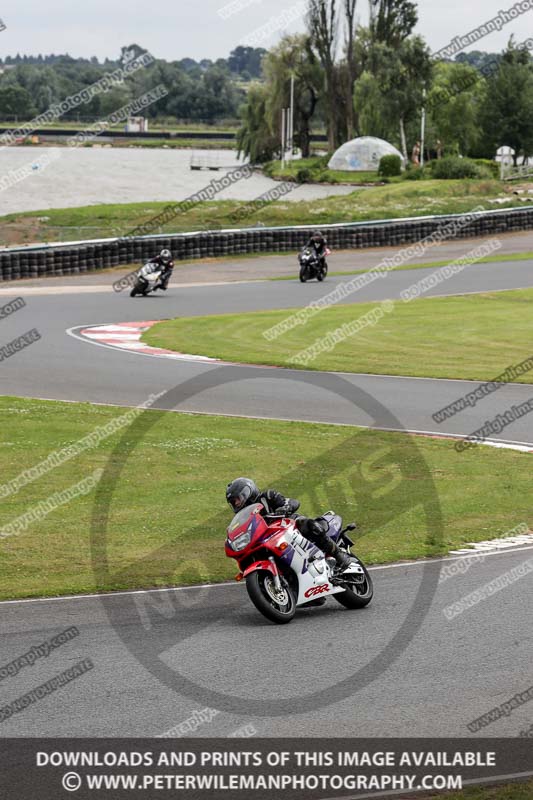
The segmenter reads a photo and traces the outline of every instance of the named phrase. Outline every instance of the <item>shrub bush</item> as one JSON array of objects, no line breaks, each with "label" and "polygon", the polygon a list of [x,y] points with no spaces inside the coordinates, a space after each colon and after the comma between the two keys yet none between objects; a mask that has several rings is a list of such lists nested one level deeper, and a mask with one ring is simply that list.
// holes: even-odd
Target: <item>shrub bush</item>
[{"label": "shrub bush", "polygon": [[326,169],[328,168],[328,164],[331,158],[331,155],[327,154],[328,155],[316,157],[313,164],[313,168],[319,168]]},{"label": "shrub bush", "polygon": [[492,177],[499,179],[500,175],[500,167],[499,163],[489,159],[484,159],[480,158],[478,159],[472,159],[476,165],[480,167],[485,168],[490,171]]},{"label": "shrub bush", "polygon": [[417,168],[413,168],[407,171],[404,175],[404,180],[420,180],[427,177],[426,173],[424,168],[418,167]]},{"label": "shrub bush", "polygon": [[446,157],[432,161],[431,166],[432,176],[437,179],[472,179],[492,178],[492,172],[485,166],[478,165],[474,160],[466,158],[461,158],[457,156],[446,156]]},{"label": "shrub bush", "polygon": [[312,178],[312,171],[307,168],[300,168],[296,174],[296,178],[297,182],[301,184],[309,182]]},{"label": "shrub bush", "polygon": [[402,172],[402,162],[399,156],[393,154],[382,156],[379,163],[378,173],[380,176],[389,177],[400,176]]}]

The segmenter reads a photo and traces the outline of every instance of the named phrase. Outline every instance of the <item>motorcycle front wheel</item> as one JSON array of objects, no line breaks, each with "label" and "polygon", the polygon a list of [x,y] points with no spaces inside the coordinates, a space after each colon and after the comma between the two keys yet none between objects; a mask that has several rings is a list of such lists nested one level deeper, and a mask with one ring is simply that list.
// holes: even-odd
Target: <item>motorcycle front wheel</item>
[{"label": "motorcycle front wheel", "polygon": [[137,279],[130,293],[131,298],[137,295],[144,295],[146,287],[145,286],[145,282]]},{"label": "motorcycle front wheel", "polygon": [[291,621],[296,611],[296,601],[289,585],[285,578],[280,574],[281,592],[276,590],[273,576],[269,571],[261,570],[250,573],[246,579],[246,586],[249,597],[258,611],[271,621],[278,624],[285,624]]},{"label": "motorcycle front wheel", "polygon": [[371,602],[373,595],[373,583],[370,574],[362,562],[359,562],[364,572],[362,583],[348,586],[344,592],[333,595],[335,600],[348,609],[357,609],[365,607]]},{"label": "motorcycle front wheel", "polygon": [[324,263],[324,265],[319,271],[317,275],[317,280],[321,282],[324,280],[327,275],[328,271],[328,267],[326,263]]},{"label": "motorcycle front wheel", "polygon": [[307,279],[307,268],[305,267],[301,267],[300,269],[299,276],[300,282],[305,283]]}]

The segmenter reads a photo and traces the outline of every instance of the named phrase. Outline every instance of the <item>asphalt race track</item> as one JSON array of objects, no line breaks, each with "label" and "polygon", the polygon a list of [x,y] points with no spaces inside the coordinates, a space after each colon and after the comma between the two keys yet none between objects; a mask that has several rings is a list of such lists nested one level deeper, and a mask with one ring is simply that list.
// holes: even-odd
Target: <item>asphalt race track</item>
[{"label": "asphalt race track", "polygon": [[[338,701],[332,689],[330,704],[316,708],[312,699],[304,702],[305,712],[291,715],[291,710],[301,698],[349,678],[379,653],[397,629],[416,591],[424,568],[421,564],[373,570],[377,590],[373,603],[362,612],[345,611],[331,598],[324,607],[300,612],[289,626],[272,626],[253,609],[241,584],[204,589],[196,604],[186,607],[187,596],[199,594],[192,589],[176,594],[173,618],[156,617],[161,659],[180,674],[199,684],[195,697],[179,695],[155,679],[128,651],[108,622],[99,598],[2,603],[3,652],[17,654],[74,624],[80,629],[80,637],[19,674],[1,687],[3,702],[13,699],[87,656],[92,659],[95,668],[60,692],[2,723],[3,735],[92,736],[156,736],[183,722],[195,711],[212,705],[208,693],[214,689],[242,696],[241,713],[223,707],[211,723],[200,728],[197,735],[228,736],[245,724],[252,724],[260,736],[468,736],[467,723],[530,685],[531,641],[530,610],[525,600],[531,594],[531,576],[448,622],[441,611],[453,596],[466,594],[532,556],[530,550],[491,556],[462,576],[443,583],[437,594],[426,599],[431,606],[419,633],[403,655],[373,682]],[[106,600],[125,627],[135,625],[140,647],[148,648],[130,596],[118,595]],[[482,730],[479,735],[516,735],[532,721],[528,706]],[[274,716],[258,716],[253,712],[256,698],[271,698]],[[200,615],[205,627],[176,645],[179,633],[190,625],[197,629]],[[221,612],[216,624],[210,624],[211,606]],[[141,607],[147,595],[136,595]]]},{"label": "asphalt race track", "polygon": [[[167,731],[208,706],[219,710],[210,723],[199,726],[194,735],[229,736],[244,725],[251,725],[259,736],[470,736],[467,723],[531,685],[529,669],[533,655],[530,606],[532,573],[453,619],[444,617],[443,607],[533,557],[533,546],[490,553],[465,573],[438,585],[443,560],[376,567],[372,573],[377,588],[373,604],[361,612],[346,611],[331,599],[321,608],[299,612],[290,626],[271,626],[252,608],[240,584],[96,597],[6,602],[1,604],[2,663],[74,624],[81,635],[17,675],[0,682],[0,705],[13,700],[83,658],[91,658],[95,667],[77,681],[1,723],[4,736],[154,736]],[[63,294],[47,287],[24,292],[24,283],[1,287],[2,301],[22,295],[28,306],[1,322],[2,344],[35,327],[43,339],[1,364],[1,394],[136,406],[152,393],[164,392],[220,367],[192,362],[172,361],[108,349],[66,334],[88,325],[305,305],[348,278],[329,278],[326,285],[269,281],[171,288],[166,295],[137,299],[94,286],[77,293],[75,283]],[[235,380],[166,406],[180,410],[366,425],[432,433],[466,435],[500,412],[533,396],[531,385],[508,385],[440,426],[430,415],[472,389],[472,382],[345,374],[342,379],[375,399],[376,408],[359,409],[335,393],[335,376],[263,368],[233,367]],[[511,261],[469,267],[426,296],[533,287],[533,264]],[[396,298],[402,290],[434,271],[429,269],[394,273],[352,296],[353,303]],[[478,735],[515,736],[533,722],[528,705],[482,729]],[[387,664],[379,656],[407,618],[417,592],[418,631],[404,649],[401,641]],[[533,435],[527,417],[506,428],[504,441],[533,446]],[[155,658],[174,675],[174,682],[158,680],[148,666]],[[149,613],[154,603],[162,613]]]},{"label": "asphalt race track", "polygon": [[[27,306],[2,322],[2,341],[6,342],[35,326],[43,339],[2,364],[2,394],[133,406],[144,402],[150,394],[168,390],[215,367],[196,363],[172,362],[144,356],[114,351],[67,336],[65,331],[98,324],[300,306],[317,299],[347,278],[330,278],[327,284],[267,281],[170,289],[166,295],[131,299],[126,292],[99,291],[98,287],[86,287],[82,294],[44,294],[46,288],[31,290],[44,293],[24,295],[24,284],[0,289],[3,298],[25,296]],[[243,368],[234,373],[248,382],[238,393],[234,384],[212,389],[176,406],[181,410],[381,426],[381,422],[327,391],[328,378],[311,372],[311,378],[324,384],[324,389],[308,386],[302,392],[302,371]],[[508,406],[529,399],[532,390],[526,385],[507,385],[474,407],[437,426],[430,415],[472,389],[473,384],[465,381],[347,375],[343,378],[369,393],[398,419],[401,429],[467,435]],[[527,261],[470,266],[425,296],[533,287],[533,266]],[[394,272],[352,295],[353,302],[367,302],[399,297],[400,292],[434,270],[419,269]],[[505,440],[521,443],[533,442],[526,418],[505,428]]]}]

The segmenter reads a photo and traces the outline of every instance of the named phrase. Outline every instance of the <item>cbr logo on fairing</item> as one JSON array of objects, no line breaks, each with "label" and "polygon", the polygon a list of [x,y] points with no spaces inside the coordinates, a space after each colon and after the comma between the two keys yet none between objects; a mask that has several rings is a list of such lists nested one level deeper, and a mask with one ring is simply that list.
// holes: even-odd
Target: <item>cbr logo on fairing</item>
[{"label": "cbr logo on fairing", "polygon": [[312,587],[307,590],[304,594],[306,598],[323,593],[329,591],[330,587],[329,584],[323,584],[321,585]]}]

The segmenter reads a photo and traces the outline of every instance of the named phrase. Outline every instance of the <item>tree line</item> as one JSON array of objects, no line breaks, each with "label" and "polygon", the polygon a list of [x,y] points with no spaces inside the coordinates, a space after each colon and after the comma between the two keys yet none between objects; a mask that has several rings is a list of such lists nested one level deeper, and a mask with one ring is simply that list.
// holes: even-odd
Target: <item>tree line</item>
[{"label": "tree line", "polygon": [[[64,115],[63,120],[94,120],[104,117],[162,83],[167,87],[170,94],[145,110],[150,119],[175,119],[209,123],[219,120],[237,120],[240,107],[246,98],[245,89],[246,83],[261,76],[261,62],[266,51],[261,48],[239,46],[232,51],[227,59],[197,61],[187,58],[175,61],[156,60],[154,64],[130,77],[122,85],[95,97],[87,104]],[[0,64],[0,120],[29,120],[68,96],[73,95],[100,79],[104,74],[119,68],[126,54],[144,52],[144,48],[134,44],[121,49],[121,56],[115,60],[107,59],[101,62],[95,57],[89,59],[73,58],[68,55],[7,56]]]},{"label": "tree line", "polygon": [[309,0],[306,21],[307,33],[285,37],[263,57],[263,81],[251,87],[241,113],[242,123],[238,136],[240,150],[257,163],[279,156],[282,109],[289,105],[291,75],[295,80],[295,102],[294,143],[306,158],[310,153],[310,130],[320,122],[327,128],[329,152],[355,136],[370,135],[385,139],[396,145],[407,159],[413,146],[420,138],[422,108],[426,110],[426,147],[433,152],[493,159],[497,147],[503,144],[513,147],[517,158],[533,155],[533,61],[527,48],[516,44],[512,37],[504,53],[494,54],[478,51],[458,54],[454,60],[435,60],[423,38],[413,32],[418,20],[417,5],[409,0],[370,0],[370,20],[367,26],[356,26],[356,0]]}]

